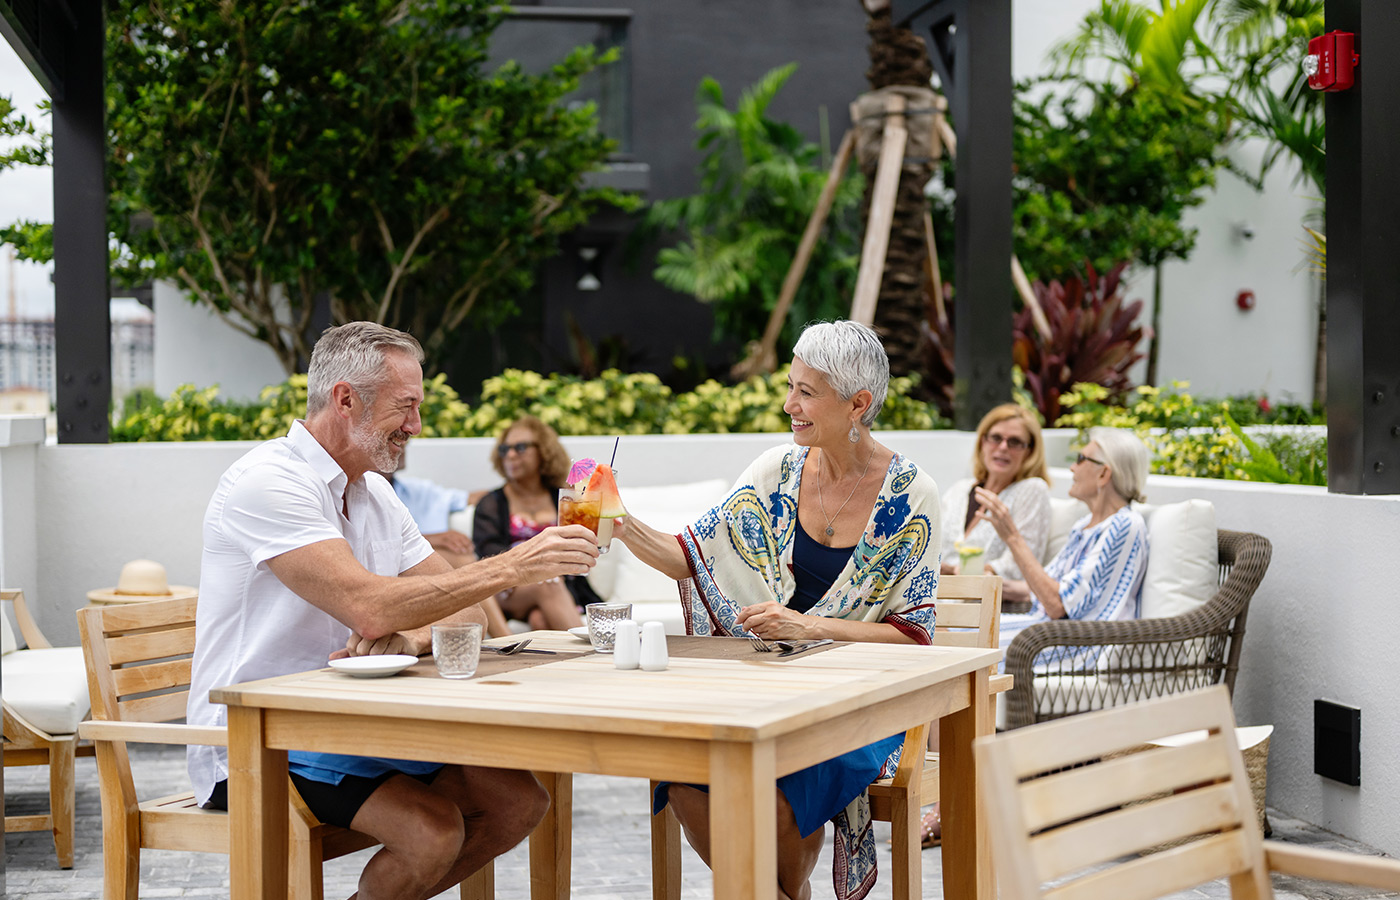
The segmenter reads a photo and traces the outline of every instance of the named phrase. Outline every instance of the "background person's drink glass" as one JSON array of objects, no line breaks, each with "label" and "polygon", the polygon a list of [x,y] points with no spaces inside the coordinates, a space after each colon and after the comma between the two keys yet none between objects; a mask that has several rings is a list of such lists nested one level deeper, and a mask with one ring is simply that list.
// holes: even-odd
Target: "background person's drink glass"
[{"label": "background person's drink glass", "polygon": [[591,644],[598,653],[614,653],[618,622],[632,618],[632,603],[593,603],[586,607],[588,628]]},{"label": "background person's drink glass", "polygon": [[482,638],[483,626],[478,623],[459,624],[436,624],[432,626],[432,646],[434,661],[441,677],[452,679],[464,679],[472,677],[478,668]]},{"label": "background person's drink glass", "polygon": [[[612,520],[600,520],[601,496],[598,492],[579,491],[573,487],[559,488],[558,505],[559,522],[561,526],[574,524],[581,525],[593,532],[601,552],[606,552],[612,536]],[[602,522],[606,522],[606,529],[602,529]]]}]

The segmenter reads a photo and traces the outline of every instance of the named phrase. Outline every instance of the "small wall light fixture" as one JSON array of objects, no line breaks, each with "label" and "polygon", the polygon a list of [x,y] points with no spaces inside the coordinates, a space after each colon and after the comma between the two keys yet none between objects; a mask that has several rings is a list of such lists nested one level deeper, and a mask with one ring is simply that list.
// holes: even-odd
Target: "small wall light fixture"
[{"label": "small wall light fixture", "polygon": [[578,250],[580,276],[576,283],[576,288],[581,291],[597,291],[601,289],[602,285],[600,277],[601,263],[601,252],[597,246],[580,246]]}]

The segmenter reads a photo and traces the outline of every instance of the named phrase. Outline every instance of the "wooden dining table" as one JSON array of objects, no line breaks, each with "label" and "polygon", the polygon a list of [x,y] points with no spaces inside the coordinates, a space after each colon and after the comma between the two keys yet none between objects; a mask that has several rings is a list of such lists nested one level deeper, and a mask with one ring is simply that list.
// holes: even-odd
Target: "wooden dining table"
[{"label": "wooden dining table", "polygon": [[714,896],[726,900],[773,900],[776,895],[776,778],[926,722],[940,720],[944,896],[961,900],[994,900],[987,839],[976,809],[972,739],[994,731],[986,698],[989,673],[1001,657],[999,650],[860,643],[821,648],[788,658],[753,651],[710,658],[673,654],[665,671],[618,670],[611,659],[564,632],[538,632],[530,647],[555,653],[521,656],[528,664],[504,667],[483,654],[483,670],[467,681],[438,678],[429,659],[396,676],[368,680],[325,669],[223,687],[210,695],[228,708],[231,893],[233,900],[284,900],[287,887],[287,750],[295,749],[533,770],[544,775],[557,803],[531,843],[531,900],[566,900],[570,895],[569,772],[710,784]]}]

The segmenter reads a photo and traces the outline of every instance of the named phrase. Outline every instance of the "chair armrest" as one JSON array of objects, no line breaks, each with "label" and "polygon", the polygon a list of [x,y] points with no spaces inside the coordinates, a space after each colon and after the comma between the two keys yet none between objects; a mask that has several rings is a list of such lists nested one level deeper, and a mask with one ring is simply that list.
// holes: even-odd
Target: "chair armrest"
[{"label": "chair armrest", "polygon": [[28,649],[48,649],[52,647],[51,643],[41,632],[29,611],[26,604],[23,591],[15,589],[0,590],[0,600],[11,600],[13,604],[16,623]]},{"label": "chair armrest", "polygon": [[108,721],[91,720],[80,723],[78,733],[80,737],[97,741],[117,741],[181,745],[227,746],[227,729],[223,726],[198,726],[164,723]]},{"label": "chair armrest", "polygon": [[1268,868],[1273,871],[1311,880],[1371,886],[1389,891],[1400,891],[1400,861],[1388,858],[1295,845],[1274,841],[1263,841]]},{"label": "chair armrest", "polygon": [[995,694],[1004,693],[1012,690],[1014,683],[1014,676],[1007,674],[995,675],[989,678],[989,694]]}]

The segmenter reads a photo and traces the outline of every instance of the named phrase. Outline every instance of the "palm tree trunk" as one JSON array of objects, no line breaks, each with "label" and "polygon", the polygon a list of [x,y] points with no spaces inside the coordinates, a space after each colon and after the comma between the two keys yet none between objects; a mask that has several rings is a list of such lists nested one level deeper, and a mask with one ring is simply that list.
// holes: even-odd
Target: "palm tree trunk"
[{"label": "palm tree trunk", "polygon": [[[928,256],[922,220],[928,205],[922,191],[932,172],[932,162],[926,159],[903,164],[874,322],[889,352],[892,375],[923,374],[927,350],[924,336],[926,317],[925,262]],[[902,86],[928,89],[933,69],[923,39],[908,29],[894,27],[889,8],[873,13],[868,21],[870,67],[866,74],[872,89]],[[867,185],[862,217],[868,220],[876,154],[861,154],[861,162]],[[914,130],[930,128],[932,120],[928,113],[905,117],[912,139]],[[918,160],[918,154],[906,152],[906,157]]]},{"label": "palm tree trunk", "polygon": [[1152,332],[1148,358],[1145,382],[1149,385],[1157,386],[1162,296],[1162,268],[1160,264],[1153,269],[1153,306],[1151,326]]}]

